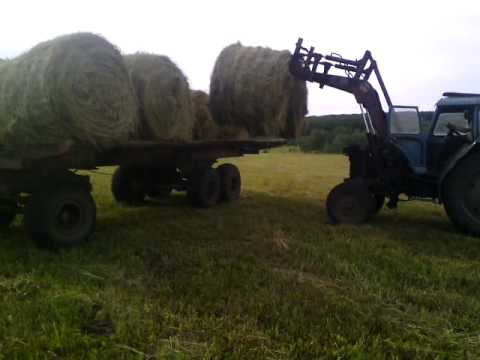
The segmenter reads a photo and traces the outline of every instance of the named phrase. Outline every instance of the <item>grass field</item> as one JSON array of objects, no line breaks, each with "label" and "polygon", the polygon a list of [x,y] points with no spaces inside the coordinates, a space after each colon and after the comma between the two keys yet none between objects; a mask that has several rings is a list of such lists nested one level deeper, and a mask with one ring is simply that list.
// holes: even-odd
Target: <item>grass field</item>
[{"label": "grass field", "polygon": [[95,238],[84,246],[56,253],[38,250],[26,236],[19,222],[0,240],[0,359],[189,359],[194,358],[231,359],[418,359],[480,358],[480,240],[457,234],[439,206],[426,203],[402,203],[399,210],[383,210],[372,223],[360,227],[328,225],[323,203],[328,191],[346,175],[347,165],[344,156],[273,152],[234,160],[243,173],[244,189],[240,203],[203,210],[191,208],[182,194],[176,194],[166,203],[134,208],[121,207],[115,204],[109,192],[109,176],[93,175],[94,194],[98,204],[98,224]]}]

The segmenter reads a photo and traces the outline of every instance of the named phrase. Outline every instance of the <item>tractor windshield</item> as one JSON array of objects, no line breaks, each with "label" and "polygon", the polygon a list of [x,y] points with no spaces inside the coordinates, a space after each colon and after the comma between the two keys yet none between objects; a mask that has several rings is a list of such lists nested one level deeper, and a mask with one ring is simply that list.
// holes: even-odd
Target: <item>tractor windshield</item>
[{"label": "tractor windshield", "polygon": [[433,133],[434,136],[446,136],[449,132],[449,125],[452,125],[459,129],[465,129],[464,133],[471,128],[471,119],[470,112],[461,110],[462,111],[443,112],[438,115],[438,119],[435,126]]}]

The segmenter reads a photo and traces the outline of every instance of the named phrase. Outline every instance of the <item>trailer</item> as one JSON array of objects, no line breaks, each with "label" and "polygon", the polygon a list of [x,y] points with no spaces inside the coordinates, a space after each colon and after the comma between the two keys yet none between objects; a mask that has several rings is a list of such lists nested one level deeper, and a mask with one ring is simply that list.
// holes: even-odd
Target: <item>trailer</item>
[{"label": "trailer", "polygon": [[160,198],[168,196],[172,191],[185,191],[191,205],[207,208],[216,205],[219,201],[232,202],[239,198],[241,189],[241,177],[238,168],[232,164],[223,164],[213,169],[213,165],[220,159],[258,153],[262,150],[286,144],[284,139],[270,138],[257,138],[246,140],[222,140],[179,143],[144,141],[132,141],[103,151],[70,142],[57,145],[40,146],[17,153],[0,147],[0,228],[8,228],[18,214],[24,214],[24,224],[29,235],[38,246],[50,248],[67,247],[78,244],[90,238],[95,231],[96,219],[96,204],[91,194],[92,186],[89,176],[76,173],[80,170],[94,170],[106,166],[118,166],[112,177],[111,188],[115,201],[128,205],[140,204],[147,198]]}]

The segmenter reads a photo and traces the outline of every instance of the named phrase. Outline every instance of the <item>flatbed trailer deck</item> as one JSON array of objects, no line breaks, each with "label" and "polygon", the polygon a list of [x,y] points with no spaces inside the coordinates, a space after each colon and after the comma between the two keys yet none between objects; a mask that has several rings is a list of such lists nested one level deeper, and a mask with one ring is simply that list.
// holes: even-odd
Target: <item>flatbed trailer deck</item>
[{"label": "flatbed trailer deck", "polygon": [[112,190],[114,197],[118,202],[129,205],[141,204],[146,198],[161,198],[169,195],[172,190],[185,191],[191,204],[200,207],[211,207],[221,201],[234,201],[239,198],[241,187],[240,171],[233,164],[222,164],[216,168],[212,167],[218,159],[242,156],[246,154],[258,154],[262,150],[283,145],[286,140],[275,138],[255,138],[247,140],[222,140],[181,143],[142,141],[133,141],[104,150],[97,150],[91,147],[68,143],[51,146],[40,146],[20,152],[14,152],[0,147],[0,228],[5,228],[10,225],[17,214],[24,214],[24,223],[31,238],[41,247],[61,247],[75,245],[88,239],[94,232],[96,221],[96,206],[91,194],[92,187],[89,176],[78,174],[77,170],[93,170],[105,166],[118,166],[112,177]]}]

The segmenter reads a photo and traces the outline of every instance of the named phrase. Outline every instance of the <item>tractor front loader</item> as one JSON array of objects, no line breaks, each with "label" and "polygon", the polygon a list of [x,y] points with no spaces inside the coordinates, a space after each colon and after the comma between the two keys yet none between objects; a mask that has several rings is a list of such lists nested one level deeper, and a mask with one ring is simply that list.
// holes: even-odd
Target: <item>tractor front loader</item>
[{"label": "tractor front loader", "polygon": [[[346,180],[332,189],[327,198],[327,212],[332,222],[360,224],[367,221],[382,208],[386,199],[388,208],[396,208],[401,197],[411,200],[431,200],[444,205],[446,212],[455,226],[465,232],[480,236],[480,146],[476,144],[480,129],[480,94],[447,93],[438,101],[429,132],[422,132],[418,107],[393,105],[375,60],[368,50],[360,60],[349,60],[337,55],[323,55],[310,48],[302,47],[303,40],[299,38],[290,63],[290,71],[293,76],[303,80],[318,83],[321,88],[328,86],[353,94],[360,106],[366,131],[367,146],[351,145],[344,150],[350,161],[350,174]],[[384,111],[379,94],[369,81],[371,75],[376,76],[388,109]]]}]

